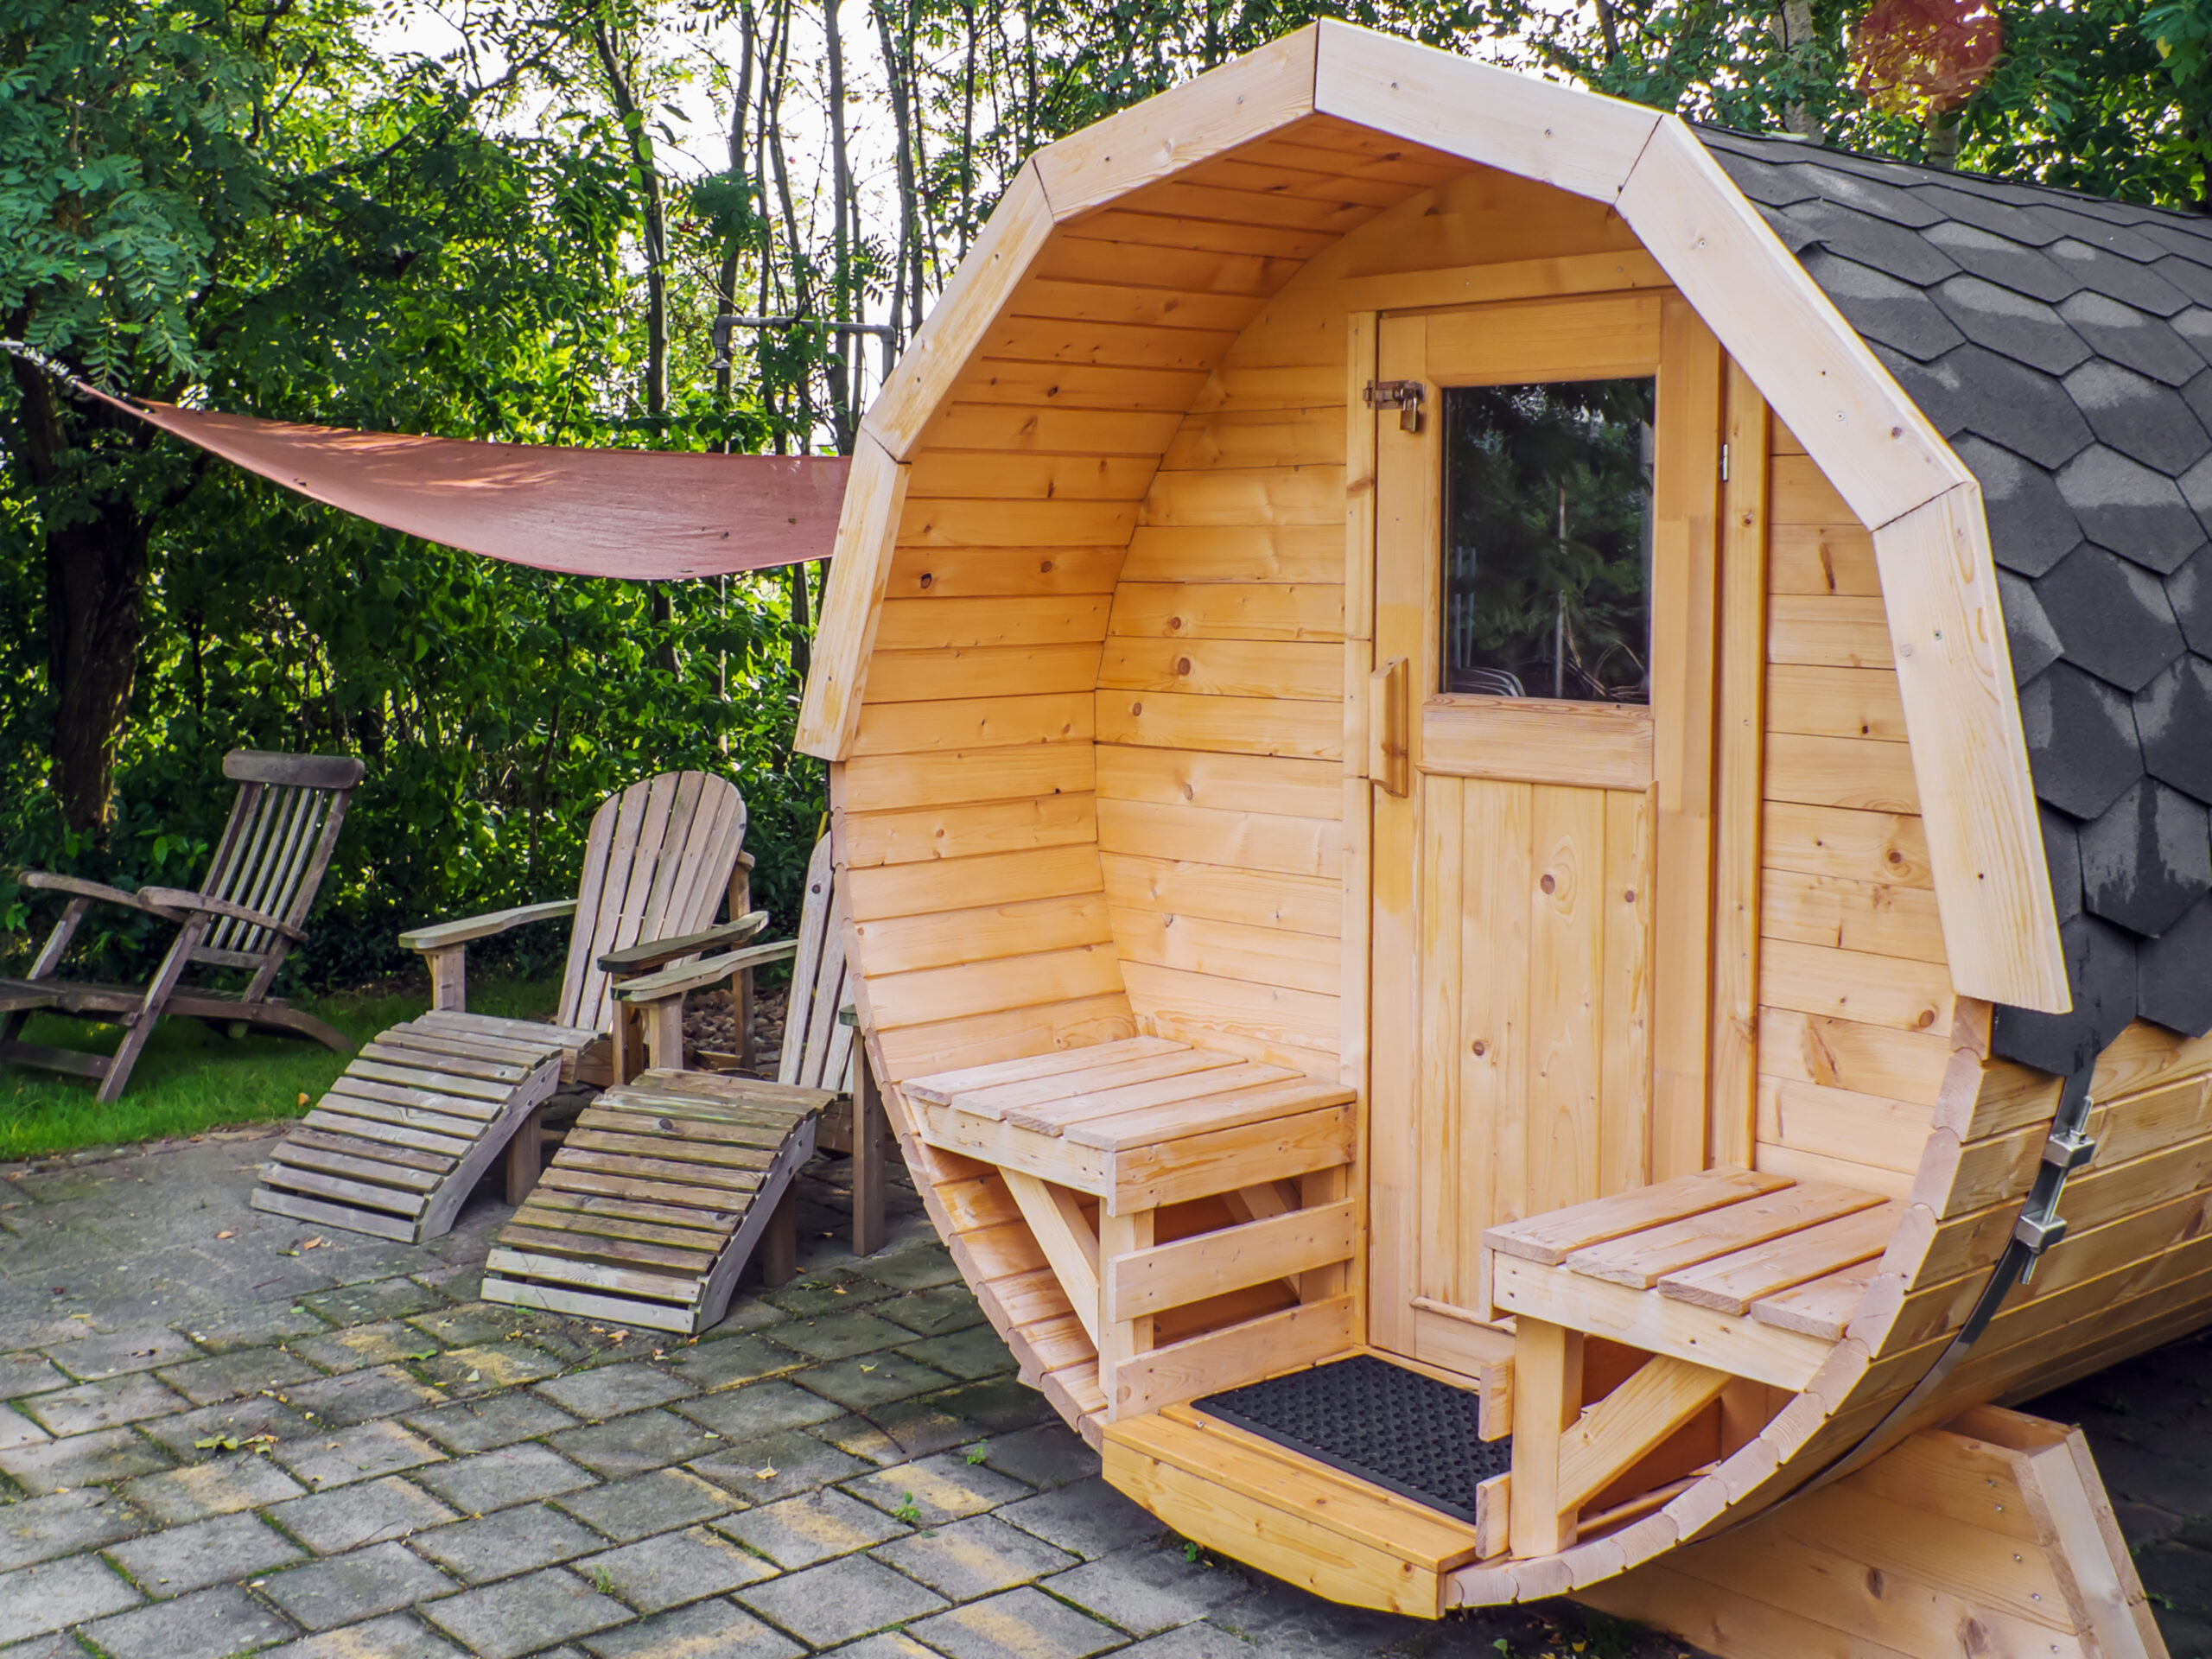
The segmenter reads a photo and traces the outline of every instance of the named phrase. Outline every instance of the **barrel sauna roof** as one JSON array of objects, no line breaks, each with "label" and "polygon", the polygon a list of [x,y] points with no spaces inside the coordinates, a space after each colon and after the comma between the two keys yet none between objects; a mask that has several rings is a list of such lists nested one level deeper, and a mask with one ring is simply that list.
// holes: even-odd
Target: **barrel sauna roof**
[{"label": "barrel sauna roof", "polygon": [[2069,1072],[2107,1046],[2138,1015],[2192,1037],[2212,1028],[2212,223],[2196,216],[1730,132],[1704,130],[1707,147],[1981,482],[2075,1007],[2064,1016],[2003,1009],[1993,1042],[2008,1057],[2047,1071]]}]

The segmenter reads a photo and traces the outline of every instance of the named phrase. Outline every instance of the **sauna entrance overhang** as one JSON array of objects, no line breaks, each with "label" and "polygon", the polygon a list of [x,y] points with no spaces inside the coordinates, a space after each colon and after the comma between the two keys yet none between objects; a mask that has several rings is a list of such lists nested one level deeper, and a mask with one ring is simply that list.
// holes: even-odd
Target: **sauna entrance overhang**
[{"label": "sauna entrance overhang", "polygon": [[[1230,196],[1278,233],[1268,251],[1237,252],[1239,265],[1275,290],[1344,236],[1447,176],[1484,168],[1609,208],[1640,247],[1345,280],[1347,296],[1378,311],[1474,302],[1503,294],[1670,286],[1686,299],[1873,535],[1952,981],[1959,992],[2025,1009],[2063,1012],[2069,996],[1979,483],[1688,127],[1675,118],[1325,21],[1041,151],[1026,164],[867,419],[842,523],[818,654],[800,721],[799,747],[833,761],[851,753],[901,526],[906,466],[929,440],[960,422],[987,424],[959,396],[974,376],[991,376],[998,404],[1029,404],[1028,422],[1051,423],[1059,388],[1112,361],[1116,330],[1160,364],[1142,315],[1103,316],[1075,327],[1024,308],[1057,281],[1110,277],[1080,266],[1104,244],[1160,271],[1199,257],[1220,263],[1218,203]],[[1241,326],[1225,296],[1209,297],[1201,281],[1179,308],[1177,360],[1196,404]]]}]

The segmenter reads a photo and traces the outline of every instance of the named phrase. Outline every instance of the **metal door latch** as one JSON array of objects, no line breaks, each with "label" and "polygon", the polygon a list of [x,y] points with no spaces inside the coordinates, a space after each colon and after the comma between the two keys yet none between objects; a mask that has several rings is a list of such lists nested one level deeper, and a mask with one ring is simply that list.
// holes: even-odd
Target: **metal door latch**
[{"label": "metal door latch", "polygon": [[1409,433],[1420,430],[1421,404],[1425,395],[1425,385],[1418,380],[1368,381],[1363,390],[1363,403],[1370,409],[1377,411],[1394,407],[1399,410],[1402,429]]}]

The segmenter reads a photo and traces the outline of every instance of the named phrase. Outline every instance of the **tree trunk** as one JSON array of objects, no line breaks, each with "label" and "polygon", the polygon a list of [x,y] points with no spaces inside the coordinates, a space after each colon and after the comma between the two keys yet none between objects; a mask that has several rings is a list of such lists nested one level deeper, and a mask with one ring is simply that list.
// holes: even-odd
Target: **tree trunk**
[{"label": "tree trunk", "polygon": [[662,188],[645,121],[629,70],[623,61],[611,28],[602,21],[593,27],[593,41],[630,149],[642,197],[642,241],[647,292],[647,365],[645,399],[649,415],[658,417],[665,412],[668,390],[665,217]]},{"label": "tree trunk", "polygon": [[151,526],[128,504],[109,499],[97,502],[92,517],[49,531],[46,538],[49,679],[56,697],[52,743],[53,786],[70,829],[80,831],[103,830],[108,821],[117,744],[129,711],[140,636]]},{"label": "tree trunk", "polygon": [[[836,0],[824,0],[823,10],[832,162],[834,285],[831,297],[833,318],[841,323],[854,320],[852,252],[853,188],[849,162],[842,48]],[[855,365],[862,336],[840,332],[829,334],[824,353],[835,442],[839,454],[850,454],[855,432]]]},{"label": "tree trunk", "polygon": [[[1770,22],[1777,41],[1785,54],[1794,54],[1810,45],[1815,36],[1811,0],[1781,0]],[[1782,116],[1786,130],[1804,137],[1818,140],[1825,137],[1819,119],[1806,103],[1800,99],[1788,103]]]}]

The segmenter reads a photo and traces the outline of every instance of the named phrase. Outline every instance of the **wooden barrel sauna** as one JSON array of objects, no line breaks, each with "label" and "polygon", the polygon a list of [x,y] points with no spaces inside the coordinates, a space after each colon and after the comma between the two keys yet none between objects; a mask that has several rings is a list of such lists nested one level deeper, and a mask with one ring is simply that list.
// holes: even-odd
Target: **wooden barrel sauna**
[{"label": "wooden barrel sauna", "polygon": [[[2177,216],[1727,133],[1325,22],[1039,153],[1022,170],[865,423],[843,512],[800,741],[829,762],[850,972],[866,1053],[927,1209],[1026,1377],[1103,1454],[1108,1478],[1192,1537],[1342,1600],[1417,1613],[1594,1588],[1971,1408],[2027,1397],[2212,1319],[2212,925],[2201,722],[2211,698],[2212,555],[2191,507],[2209,440],[2180,393],[2212,348],[2212,237]],[[1509,1467],[1443,1509],[1197,1402],[1357,1357],[1456,1389]],[[2007,1248],[2072,1075],[2087,1074],[2093,1157],[2063,1187],[2064,1234],[1965,1351],[1951,1345]],[[1875,1481],[1863,1519],[1910,1539],[1915,1503]]]}]

